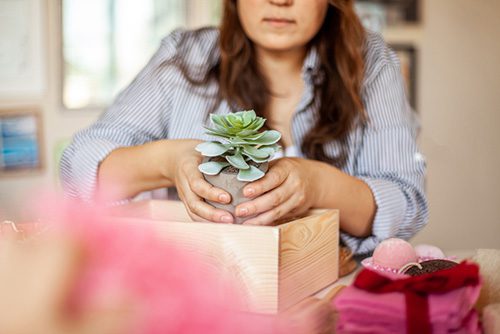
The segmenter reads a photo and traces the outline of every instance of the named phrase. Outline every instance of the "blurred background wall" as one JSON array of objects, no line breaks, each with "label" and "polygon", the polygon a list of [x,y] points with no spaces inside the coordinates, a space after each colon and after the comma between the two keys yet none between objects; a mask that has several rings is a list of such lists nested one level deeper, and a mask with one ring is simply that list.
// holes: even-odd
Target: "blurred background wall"
[{"label": "blurred background wall", "polygon": [[[416,89],[417,93],[416,104],[422,127],[420,138],[421,148],[427,158],[428,166],[427,188],[431,213],[429,225],[414,239],[414,243],[432,243],[447,249],[500,247],[500,42],[500,0],[422,0],[422,21],[416,26],[406,26],[395,29],[388,29],[383,33],[391,43],[402,44],[410,42],[417,48]],[[23,108],[38,108],[42,115],[42,143],[43,169],[27,173],[1,174],[0,179],[0,219],[31,219],[20,204],[30,198],[36,189],[58,187],[56,162],[59,150],[76,131],[91,124],[103,110],[100,108],[67,111],[62,105],[61,2],[56,0],[41,0],[41,40],[44,46],[40,59],[45,73],[45,87],[39,96],[0,96],[0,111]],[[195,11],[185,23],[192,28],[212,22],[211,12],[218,0],[190,0],[187,10]],[[7,32],[0,30],[0,37]]]},{"label": "blurred background wall", "polygon": [[427,185],[431,214],[429,225],[414,241],[434,243],[449,248],[500,247],[500,35],[500,0],[475,1],[465,0],[426,0],[421,50],[421,79],[420,83],[422,126],[422,148],[428,160],[428,172]]}]

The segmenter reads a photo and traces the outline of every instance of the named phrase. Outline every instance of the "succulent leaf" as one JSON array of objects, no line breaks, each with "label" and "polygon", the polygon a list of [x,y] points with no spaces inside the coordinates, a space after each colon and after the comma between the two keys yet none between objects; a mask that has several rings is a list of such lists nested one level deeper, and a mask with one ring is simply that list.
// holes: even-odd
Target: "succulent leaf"
[{"label": "succulent leaf", "polygon": [[[258,131],[264,126],[266,119],[262,117],[258,117],[253,109],[248,111],[241,111],[224,115],[219,115],[211,114],[210,118],[212,122],[212,127],[205,127],[207,135],[223,138],[226,143],[221,143],[217,141],[213,141],[198,145],[197,150],[205,156],[215,157],[216,156],[224,157],[226,161],[224,166],[231,165],[243,171],[240,178],[249,179],[257,179],[265,175],[254,167],[248,165],[249,160],[258,163],[263,163],[268,161],[280,148],[277,143],[281,138],[281,134],[277,131],[272,130],[264,131]],[[220,163],[216,165],[207,165],[203,168],[213,175],[216,170],[220,171],[223,167]]]},{"label": "succulent leaf", "polygon": [[254,157],[258,159],[266,159],[271,155],[264,150],[262,150],[250,145],[244,145],[243,148],[244,153],[245,153],[250,156]]},{"label": "succulent leaf", "polygon": [[220,173],[224,168],[230,166],[230,164],[229,163],[224,161],[220,162],[213,161],[209,161],[199,165],[198,167],[199,171],[207,175],[216,175]]},{"label": "succulent leaf", "polygon": [[212,122],[213,123],[223,129],[227,126],[224,121],[222,117],[218,115],[212,114],[211,113],[210,118]]},{"label": "succulent leaf", "polygon": [[263,151],[267,153],[271,156],[273,155],[280,150],[280,146],[275,144],[269,146],[265,146],[259,147],[260,152],[261,151]]},{"label": "succulent leaf", "polygon": [[257,134],[257,131],[255,130],[250,129],[246,129],[237,133],[238,137],[246,137]]},{"label": "succulent leaf", "polygon": [[234,114],[230,114],[226,116],[228,117],[226,118],[230,125],[235,128],[240,128],[242,127],[242,123],[240,119],[235,115]]},{"label": "succulent leaf", "polygon": [[250,140],[237,137],[232,137],[227,140],[232,144],[236,146],[247,145],[255,145],[255,142],[254,142]]},{"label": "succulent leaf", "polygon": [[234,167],[240,169],[247,169],[250,167],[249,166],[246,162],[243,156],[239,152],[232,155],[230,155],[226,156],[226,160]]},{"label": "succulent leaf", "polygon": [[212,157],[220,156],[229,150],[229,147],[218,142],[214,141],[209,141],[211,142],[205,142],[200,144],[195,147],[196,151],[200,152],[203,156]]},{"label": "succulent leaf", "polygon": [[261,159],[255,157],[247,154],[245,153],[243,153],[244,155],[248,157],[248,158],[256,163],[264,163],[269,161],[269,158]]},{"label": "succulent leaf", "polygon": [[254,120],[256,117],[255,111],[251,110],[243,113],[242,115],[244,122],[244,127],[248,127]]},{"label": "succulent leaf", "polygon": [[250,136],[249,136],[244,139],[248,140],[253,140],[253,141],[257,140],[263,136],[264,136],[266,132],[261,132],[254,135]]},{"label": "succulent leaf", "polygon": [[256,140],[253,140],[249,142],[253,144],[264,145],[271,145],[277,143],[281,138],[281,136],[280,132],[273,130],[268,130],[270,131],[266,131],[264,135]]},{"label": "succulent leaf", "polygon": [[217,124],[214,124],[214,128],[211,129],[216,132],[225,133],[227,132],[226,128]]},{"label": "succulent leaf", "polygon": [[227,139],[231,138],[231,136],[227,134],[207,127],[204,128],[208,131],[205,133],[209,135],[221,137]]},{"label": "succulent leaf", "polygon": [[252,182],[261,178],[266,174],[259,169],[254,166],[250,166],[250,168],[246,169],[240,170],[237,176],[237,180],[244,182]]},{"label": "succulent leaf", "polygon": [[258,118],[254,120],[251,125],[251,128],[255,130],[259,130],[264,124],[266,120],[265,118]]}]

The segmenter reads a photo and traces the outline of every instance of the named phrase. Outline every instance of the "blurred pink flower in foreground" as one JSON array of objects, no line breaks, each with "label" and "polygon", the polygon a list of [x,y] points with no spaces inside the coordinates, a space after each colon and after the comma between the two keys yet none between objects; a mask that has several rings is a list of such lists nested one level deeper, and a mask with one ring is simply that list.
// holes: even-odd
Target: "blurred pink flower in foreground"
[{"label": "blurred pink flower in foreground", "polygon": [[63,233],[80,243],[84,253],[82,273],[77,282],[69,301],[70,311],[75,312],[95,307],[102,303],[115,298],[126,300],[131,304],[134,324],[126,334],[203,333],[266,333],[287,332],[284,328],[279,329],[275,317],[254,315],[237,312],[239,300],[231,284],[207,269],[200,260],[157,237],[150,228],[112,223],[106,216],[105,209],[55,200],[43,202],[40,217],[51,225],[48,233]]}]

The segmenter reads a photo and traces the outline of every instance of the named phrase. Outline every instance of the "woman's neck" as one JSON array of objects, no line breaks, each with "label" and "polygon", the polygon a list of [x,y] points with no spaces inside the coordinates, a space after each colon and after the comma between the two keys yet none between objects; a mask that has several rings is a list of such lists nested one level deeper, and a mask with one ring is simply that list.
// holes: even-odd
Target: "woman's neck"
[{"label": "woman's neck", "polygon": [[276,95],[290,95],[290,83],[300,77],[303,64],[307,52],[306,48],[298,48],[293,50],[283,51],[274,51],[256,47],[256,54],[258,65],[263,74],[269,82],[272,93]]}]

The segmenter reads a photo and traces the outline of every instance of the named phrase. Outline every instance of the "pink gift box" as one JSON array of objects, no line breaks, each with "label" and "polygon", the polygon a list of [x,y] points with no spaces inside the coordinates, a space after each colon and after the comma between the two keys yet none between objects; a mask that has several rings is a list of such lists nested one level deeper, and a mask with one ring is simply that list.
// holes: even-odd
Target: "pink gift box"
[{"label": "pink gift box", "polygon": [[[397,292],[377,294],[359,289],[354,286],[349,286],[342,291],[333,302],[335,307],[339,313],[337,328],[337,333],[406,333],[406,303],[404,294]],[[476,312],[473,307],[479,295],[481,285],[464,287],[442,294],[432,294],[428,296],[430,322],[432,326],[433,333],[481,333]]]}]

